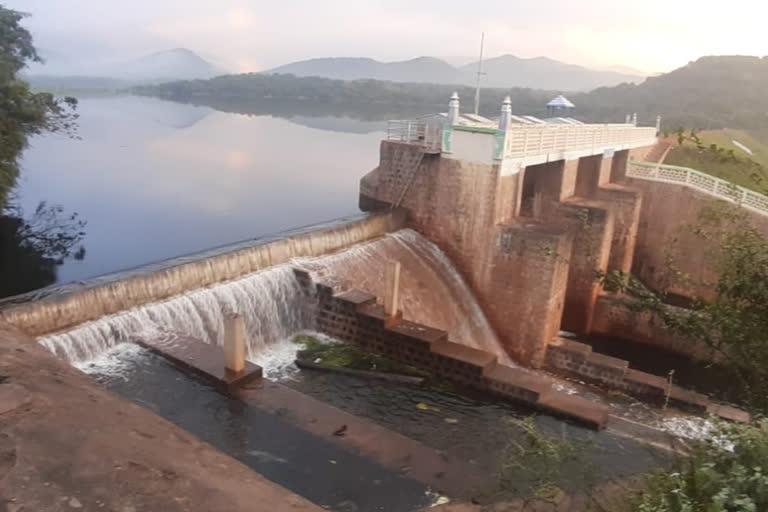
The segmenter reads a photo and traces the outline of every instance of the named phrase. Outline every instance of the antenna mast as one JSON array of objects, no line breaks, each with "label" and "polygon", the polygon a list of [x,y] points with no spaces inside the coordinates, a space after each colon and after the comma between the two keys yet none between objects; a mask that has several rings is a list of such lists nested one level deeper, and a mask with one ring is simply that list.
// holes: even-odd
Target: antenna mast
[{"label": "antenna mast", "polygon": [[482,32],[481,37],[480,52],[478,64],[478,69],[476,73],[477,77],[476,84],[475,100],[474,105],[474,111],[475,115],[479,115],[480,93],[480,86],[481,76],[485,74],[482,70],[482,65],[484,42],[484,32]]}]

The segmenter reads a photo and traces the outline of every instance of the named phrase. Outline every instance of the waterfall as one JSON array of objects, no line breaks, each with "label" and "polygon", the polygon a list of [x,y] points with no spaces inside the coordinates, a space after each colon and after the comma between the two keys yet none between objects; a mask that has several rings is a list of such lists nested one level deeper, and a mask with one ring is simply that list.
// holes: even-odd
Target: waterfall
[{"label": "waterfall", "polygon": [[[168,340],[190,338],[221,345],[223,341],[223,317],[226,312],[238,312],[244,317],[248,359],[263,365],[269,361],[272,350],[277,360],[293,361],[293,347],[281,342],[301,331],[311,329],[313,324],[313,305],[295,278],[290,264],[281,264],[245,276],[102,317],[69,330],[40,337],[38,341],[56,355],[80,367],[101,356],[119,343],[143,338]],[[450,340],[497,354],[503,363],[511,363],[468,286],[447,257],[439,248],[414,231],[405,229],[368,242],[358,244],[331,255],[313,258],[293,258],[297,265],[309,261],[323,266],[326,271],[350,282],[352,286],[384,296],[384,269],[390,260],[401,262],[401,308],[406,319],[448,331]]]},{"label": "waterfall", "polygon": [[333,275],[349,282],[352,286],[374,293],[381,299],[385,296],[385,267],[390,260],[401,262],[400,306],[406,319],[447,331],[452,341],[497,354],[501,362],[512,364],[471,290],[445,253],[417,232],[410,229],[403,229],[373,241],[356,245],[333,255],[316,258],[295,258],[296,263],[307,261],[322,265]]},{"label": "waterfall", "polygon": [[58,356],[74,364],[83,363],[97,357],[119,343],[139,338],[155,338],[168,339],[190,337],[209,343],[223,344],[224,318],[226,312],[238,312],[244,317],[247,345],[247,358],[252,359],[269,347],[274,341],[283,340],[300,331],[312,327],[312,307],[289,265],[279,265],[250,275],[243,278],[192,291],[163,301],[152,303],[85,323],[71,330],[38,338],[39,342]]}]

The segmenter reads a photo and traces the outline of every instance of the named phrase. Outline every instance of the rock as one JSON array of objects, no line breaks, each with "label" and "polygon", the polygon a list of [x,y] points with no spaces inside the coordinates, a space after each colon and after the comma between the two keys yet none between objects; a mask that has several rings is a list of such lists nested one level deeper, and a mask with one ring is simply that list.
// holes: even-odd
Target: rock
[{"label": "rock", "polygon": [[83,506],[81,502],[75,497],[72,497],[68,502],[69,506],[73,508],[82,508]]}]

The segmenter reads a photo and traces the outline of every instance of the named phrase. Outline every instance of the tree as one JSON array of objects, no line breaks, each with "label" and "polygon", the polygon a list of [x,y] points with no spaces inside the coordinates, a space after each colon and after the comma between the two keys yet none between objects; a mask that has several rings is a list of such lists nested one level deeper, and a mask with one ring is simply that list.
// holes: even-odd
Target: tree
[{"label": "tree", "polygon": [[668,290],[650,291],[637,280],[617,272],[607,274],[603,280],[607,291],[624,293],[626,306],[635,311],[650,313],[660,320],[669,331],[681,337],[704,345],[710,349],[712,358],[732,370],[741,388],[743,404],[755,412],[768,413],[768,241],[761,232],[749,224],[747,214],[739,207],[723,202],[716,202],[701,210],[697,223],[682,228],[704,242],[708,249],[707,262],[715,277],[714,282],[692,282],[691,278],[681,273],[674,264],[677,253],[673,241],[666,270],[669,284],[686,282],[701,290],[705,286],[714,292],[711,296],[694,296],[689,309],[673,308],[667,305]]},{"label": "tree", "polygon": [[6,204],[8,193],[15,183],[19,173],[18,164],[18,157],[26,146],[30,136],[46,132],[64,132],[73,136],[78,116],[74,110],[78,102],[73,98],[56,99],[52,94],[31,91],[27,83],[18,78],[18,74],[29,62],[42,62],[32,43],[32,35],[19,24],[26,15],[6,8],[0,5],[0,208]]},{"label": "tree", "polygon": [[66,214],[61,206],[52,206],[42,202],[31,216],[25,219],[21,208],[8,199],[19,173],[18,160],[31,136],[48,132],[63,132],[73,137],[77,126],[76,100],[72,98],[58,99],[48,93],[37,93],[30,90],[28,84],[18,78],[18,74],[27,63],[41,61],[32,43],[32,35],[19,24],[26,15],[0,6],[0,296],[17,294],[53,283],[56,278],[56,266],[70,256],[81,259],[86,255],[83,247],[76,248],[82,239],[85,223],[75,214]]}]

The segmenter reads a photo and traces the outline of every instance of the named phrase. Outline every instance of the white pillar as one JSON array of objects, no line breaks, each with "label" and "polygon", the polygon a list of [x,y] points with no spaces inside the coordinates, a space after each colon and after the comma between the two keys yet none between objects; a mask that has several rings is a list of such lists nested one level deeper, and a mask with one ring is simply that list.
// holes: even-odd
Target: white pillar
[{"label": "white pillar", "polygon": [[399,293],[400,267],[401,268],[400,262],[396,261],[387,262],[386,275],[386,279],[385,283],[386,287],[386,291],[384,299],[385,314],[390,317],[395,317],[398,311]]},{"label": "white pillar", "polygon": [[637,126],[638,120],[636,111],[632,116],[632,124],[635,126]]},{"label": "white pillar", "polygon": [[458,93],[455,91],[452,95],[449,102],[448,115],[448,125],[452,126],[457,124],[459,116],[459,110],[460,106]]},{"label": "white pillar", "polygon": [[238,374],[245,369],[245,331],[243,318],[238,314],[227,314],[224,318],[224,325],[225,329],[224,342],[225,361],[226,369]]},{"label": "white pillar", "polygon": [[659,132],[661,131],[661,119],[662,119],[660,115],[657,115],[656,120],[656,131]]},{"label": "white pillar", "polygon": [[625,119],[625,124],[631,124],[632,120],[632,118],[631,114],[626,114]]},{"label": "white pillar", "polygon": [[511,117],[512,113],[511,104],[511,100],[510,96],[506,96],[503,102],[501,109],[501,114],[499,120],[498,129],[501,131],[506,131],[511,123]]}]

